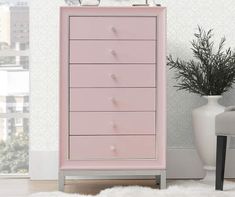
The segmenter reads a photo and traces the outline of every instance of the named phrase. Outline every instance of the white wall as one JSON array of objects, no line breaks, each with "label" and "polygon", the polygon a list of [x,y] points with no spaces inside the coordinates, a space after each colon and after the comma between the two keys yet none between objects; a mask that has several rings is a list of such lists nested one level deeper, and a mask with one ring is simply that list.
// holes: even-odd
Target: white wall
[{"label": "white wall", "polygon": [[[33,178],[50,178],[54,176],[56,171],[56,167],[50,176],[47,171],[42,169],[39,174],[35,172],[43,157],[52,168],[57,165],[56,159],[58,147],[58,117],[59,63],[58,59],[59,55],[59,6],[64,5],[64,0],[53,1],[49,0],[31,0],[30,11],[30,34],[31,68],[31,136],[30,152],[32,156],[31,161],[31,173]],[[167,22],[168,29],[167,33],[168,39],[168,52],[175,56],[187,59],[191,58],[190,42],[198,24],[207,29],[212,28],[214,29],[215,38],[218,39],[222,36],[226,36],[228,45],[235,48],[235,41],[234,37],[235,27],[235,5],[234,0],[228,0],[224,1],[220,0],[184,0],[174,1],[170,0],[160,1],[156,0],[156,2],[163,2],[163,5],[167,7],[168,13]],[[172,72],[168,72],[168,139],[169,153],[168,157],[169,177],[175,177],[180,176],[178,168],[173,163],[179,160],[178,156],[182,155],[182,162],[177,164],[180,168],[184,163],[188,169],[183,177],[201,177],[203,173],[200,162],[194,148],[192,132],[191,115],[192,109],[206,102],[199,96],[176,90],[173,86],[175,83]],[[221,103],[225,105],[235,104],[235,89],[225,95]],[[130,4],[129,0],[103,0],[103,5],[119,5]],[[188,162],[184,162],[184,152],[197,161],[190,163],[190,158]],[[235,143],[232,143],[231,147],[235,147]],[[191,169],[196,170],[191,173]]]}]

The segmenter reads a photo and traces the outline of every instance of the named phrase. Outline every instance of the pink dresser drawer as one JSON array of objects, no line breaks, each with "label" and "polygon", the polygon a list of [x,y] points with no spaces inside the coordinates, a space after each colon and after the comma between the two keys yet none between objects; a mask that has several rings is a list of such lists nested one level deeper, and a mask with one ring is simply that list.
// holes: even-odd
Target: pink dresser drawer
[{"label": "pink dresser drawer", "polygon": [[70,135],[112,135],[133,134],[155,134],[155,112],[70,112]]},{"label": "pink dresser drawer", "polygon": [[155,88],[70,88],[70,110],[73,111],[155,111]]},{"label": "pink dresser drawer", "polygon": [[155,52],[156,46],[156,42],[154,41],[107,41],[99,40],[101,41],[93,40],[71,40],[70,43],[70,63],[155,63],[156,51]]},{"label": "pink dresser drawer", "polygon": [[70,160],[78,160],[101,159],[152,159],[156,157],[155,154],[156,149],[155,144],[155,135],[148,135],[146,136],[74,136],[70,137]]},{"label": "pink dresser drawer", "polygon": [[119,64],[117,65],[71,65],[70,70],[70,87],[155,87],[155,64],[127,65]]},{"label": "pink dresser drawer", "polygon": [[156,17],[70,17],[70,39],[156,39]]}]

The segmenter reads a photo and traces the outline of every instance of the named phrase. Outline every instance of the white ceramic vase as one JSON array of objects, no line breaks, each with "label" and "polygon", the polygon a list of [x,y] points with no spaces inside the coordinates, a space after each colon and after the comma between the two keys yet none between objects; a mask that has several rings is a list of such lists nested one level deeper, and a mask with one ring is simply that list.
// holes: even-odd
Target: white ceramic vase
[{"label": "white ceramic vase", "polygon": [[223,112],[225,107],[219,104],[218,101],[223,96],[204,96],[208,101],[209,102],[205,105],[200,107],[193,110],[192,114],[193,122],[194,135],[195,143],[198,153],[202,161],[204,166],[204,170],[206,170],[206,175],[203,179],[214,179],[215,175],[216,157],[216,146],[215,125],[215,116]]}]

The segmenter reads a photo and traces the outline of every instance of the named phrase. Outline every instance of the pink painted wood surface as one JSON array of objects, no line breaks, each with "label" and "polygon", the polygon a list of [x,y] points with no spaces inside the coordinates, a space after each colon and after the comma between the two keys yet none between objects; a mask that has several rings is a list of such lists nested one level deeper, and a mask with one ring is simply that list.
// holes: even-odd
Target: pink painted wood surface
[{"label": "pink painted wood surface", "polygon": [[155,111],[155,88],[70,88],[70,111]]},{"label": "pink painted wood surface", "polygon": [[157,27],[158,25],[157,34],[157,38],[159,41],[157,45],[157,58],[158,56],[157,63],[157,84],[159,84],[157,88],[157,95],[158,95],[156,103],[157,108],[158,112],[157,111],[156,125],[157,123],[156,131],[158,131],[157,141],[158,159],[160,164],[166,168],[166,162],[167,140],[167,114],[166,110],[167,106],[167,96],[166,89],[167,91],[166,62],[166,49],[167,51],[166,44],[167,43],[166,36],[167,32],[166,31],[166,9],[163,8],[159,14],[158,13],[157,22]]},{"label": "pink painted wood surface", "polygon": [[70,135],[114,135],[147,134],[155,134],[155,112],[70,112]]},{"label": "pink painted wood surface", "polygon": [[122,64],[115,65],[70,65],[70,86],[73,87],[155,87],[155,65],[153,64],[130,65]]},{"label": "pink painted wood surface", "polygon": [[70,136],[70,158],[71,160],[104,159],[148,159],[155,158],[155,135],[149,136]]},{"label": "pink painted wood surface", "polygon": [[156,18],[154,17],[97,17],[70,17],[70,39],[130,39],[128,40],[135,39],[152,39],[152,40],[156,39]]},{"label": "pink painted wood surface", "polygon": [[[158,17],[162,15],[166,14],[166,7],[160,6],[162,7],[140,7],[120,6],[121,7],[111,6],[96,7],[91,6],[75,7],[63,6],[65,7],[60,7],[62,15],[63,13],[66,18],[73,16],[88,17],[86,16],[92,17],[90,16],[99,17],[107,16],[111,17],[118,16],[124,17],[122,16],[141,17]],[[66,23],[68,24],[68,20]]]},{"label": "pink painted wood surface", "polygon": [[69,31],[68,30],[68,12],[66,15],[66,11],[61,8],[60,13],[60,45],[59,47],[60,53],[59,55],[60,61],[59,86],[59,139],[59,167],[62,168],[68,160],[68,145],[69,137],[68,139],[69,134],[68,129],[68,112],[69,108],[68,103],[68,97],[69,99],[68,90],[69,85],[68,78],[68,74],[65,73],[68,72],[68,67],[67,67],[69,62],[68,55],[68,38],[67,36]]},{"label": "pink painted wood surface", "polygon": [[156,41],[117,41],[89,40],[71,40],[70,43],[70,63],[155,63],[156,50]]},{"label": "pink painted wood surface", "polygon": [[[101,169],[99,170],[111,169],[115,170],[120,169],[124,170],[127,169],[166,169],[166,77],[165,73],[166,67],[166,14],[166,8],[162,7],[61,7],[60,24],[60,86],[60,141],[59,145],[60,153],[60,169],[81,169],[79,170],[88,169]],[[158,58],[156,61],[157,75],[156,103],[156,127],[157,135],[155,136],[156,144],[156,152],[157,156],[156,159],[147,160],[143,159],[133,160],[96,160],[92,161],[78,160],[73,161],[68,159],[68,144],[69,134],[68,129],[69,125],[68,118],[69,105],[68,96],[68,89],[69,85],[68,78],[68,58],[69,60],[68,51],[68,25],[68,19],[70,15],[85,16],[152,16],[157,17],[157,36],[156,40],[158,40],[156,53]]]}]

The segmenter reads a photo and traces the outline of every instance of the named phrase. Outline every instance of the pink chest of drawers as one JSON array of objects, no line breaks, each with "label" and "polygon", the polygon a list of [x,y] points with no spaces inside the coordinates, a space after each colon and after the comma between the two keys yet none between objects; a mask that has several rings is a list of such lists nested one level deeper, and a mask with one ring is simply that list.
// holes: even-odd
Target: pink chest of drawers
[{"label": "pink chest of drawers", "polygon": [[60,30],[60,145],[59,189],[63,191],[65,176],[111,176],[161,176],[161,187],[165,188],[166,146],[166,116],[165,47],[166,36],[165,27],[165,8],[159,7],[121,7],[117,8],[111,7],[61,7]]}]

